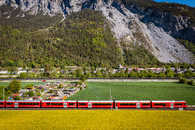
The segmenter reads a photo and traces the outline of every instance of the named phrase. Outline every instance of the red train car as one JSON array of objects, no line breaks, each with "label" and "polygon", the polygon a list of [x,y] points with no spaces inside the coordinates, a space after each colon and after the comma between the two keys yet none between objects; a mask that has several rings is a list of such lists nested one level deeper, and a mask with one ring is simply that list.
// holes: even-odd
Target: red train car
[{"label": "red train car", "polygon": [[40,108],[40,101],[36,100],[38,101],[34,100],[27,100],[29,101],[25,100],[9,100],[5,102],[5,107],[8,108]]},{"label": "red train car", "polygon": [[4,108],[5,106],[5,101],[4,100],[0,100],[0,108]]},{"label": "red train car", "polygon": [[151,101],[146,101],[148,100],[144,101],[140,101],[140,108],[151,108],[152,104]]},{"label": "red train car", "polygon": [[15,100],[7,100],[5,103],[5,107],[8,108],[18,108],[18,104],[19,103],[15,102]]},{"label": "red train car", "polygon": [[82,100],[84,101],[79,101],[77,102],[78,108],[88,108],[88,104],[89,102],[85,100],[86,101]]},{"label": "red train car", "polygon": [[15,101],[15,105],[17,103],[18,104],[18,108],[40,108],[41,104],[39,100],[17,100],[19,101]]},{"label": "red train car", "polygon": [[65,100],[64,103],[64,108],[76,108],[77,106],[77,102],[72,100]]},{"label": "red train car", "polygon": [[111,100],[112,101],[109,100],[107,101],[89,101],[88,104],[88,108],[112,108],[115,106],[113,104],[115,103]]},{"label": "red train car", "polygon": [[174,108],[186,108],[187,106],[187,102],[185,101],[175,101],[174,104]]},{"label": "red train car", "polygon": [[174,108],[174,105],[175,101],[152,101],[152,108]]},{"label": "red train car", "polygon": [[123,100],[125,101],[118,100],[120,101],[115,101],[115,108],[150,108],[151,106],[151,101],[129,101]]},{"label": "red train car", "polygon": [[56,101],[44,100],[42,101],[41,102],[41,107],[44,108],[65,108],[63,107],[67,105],[64,104],[64,101],[62,100],[57,101],[56,99]]}]

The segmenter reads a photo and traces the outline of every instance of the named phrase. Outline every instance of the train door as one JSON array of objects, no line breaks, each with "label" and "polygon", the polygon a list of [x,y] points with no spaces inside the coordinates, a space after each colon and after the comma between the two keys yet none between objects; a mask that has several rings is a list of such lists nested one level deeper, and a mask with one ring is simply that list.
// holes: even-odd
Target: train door
[{"label": "train door", "polygon": [[18,102],[15,102],[14,107],[17,108],[18,108]]},{"label": "train door", "polygon": [[115,103],[115,109],[118,109],[118,103]]},{"label": "train door", "polygon": [[67,109],[67,103],[65,102],[63,104],[65,109],[66,107]]},{"label": "train door", "polygon": [[170,108],[173,109],[174,107],[174,103],[170,103]]},{"label": "train door", "polygon": [[92,102],[88,103],[88,108],[92,108],[92,103],[90,103]]},{"label": "train door", "polygon": [[137,102],[136,104],[136,108],[141,108],[140,103],[141,102]]}]

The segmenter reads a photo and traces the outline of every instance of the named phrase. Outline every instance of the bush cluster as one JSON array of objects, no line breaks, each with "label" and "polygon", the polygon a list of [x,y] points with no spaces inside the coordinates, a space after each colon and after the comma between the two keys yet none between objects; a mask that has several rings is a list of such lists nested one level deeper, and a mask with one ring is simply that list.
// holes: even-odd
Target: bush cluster
[{"label": "bush cluster", "polygon": [[179,78],[179,83],[182,83],[191,85],[195,86],[195,81],[193,79],[189,80],[185,78],[181,77],[183,78]]}]

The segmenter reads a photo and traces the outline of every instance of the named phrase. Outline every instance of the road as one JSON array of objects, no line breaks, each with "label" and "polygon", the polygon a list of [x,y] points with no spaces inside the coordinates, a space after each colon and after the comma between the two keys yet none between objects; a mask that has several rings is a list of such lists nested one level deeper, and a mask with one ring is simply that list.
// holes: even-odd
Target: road
[{"label": "road", "polygon": [[[91,82],[178,82],[178,80],[176,79],[97,79],[93,78],[95,79],[89,79],[86,81]],[[46,82],[72,82],[79,81],[78,79],[46,79]],[[44,80],[42,79],[17,79],[23,82],[41,82]],[[1,79],[1,82],[9,82],[14,79]]]}]

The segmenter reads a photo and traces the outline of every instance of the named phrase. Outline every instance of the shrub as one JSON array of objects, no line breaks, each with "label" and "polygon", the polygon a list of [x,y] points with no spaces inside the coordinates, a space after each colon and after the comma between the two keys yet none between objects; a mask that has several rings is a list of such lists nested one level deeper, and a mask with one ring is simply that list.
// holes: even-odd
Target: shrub
[{"label": "shrub", "polygon": [[195,86],[195,81],[193,80],[189,80],[187,83],[187,84]]},{"label": "shrub", "polygon": [[182,77],[180,78],[179,79],[179,83],[183,83],[186,84],[187,83],[187,79]]}]

